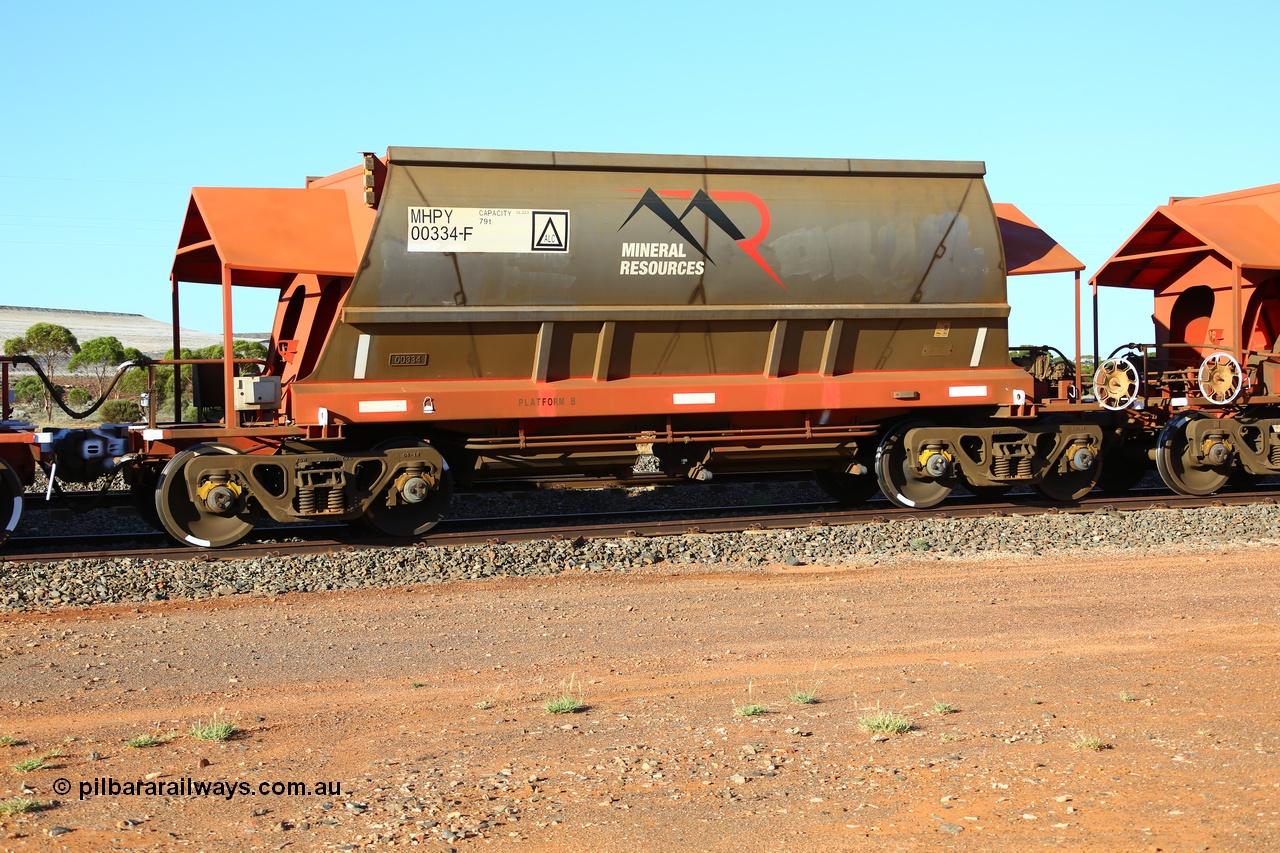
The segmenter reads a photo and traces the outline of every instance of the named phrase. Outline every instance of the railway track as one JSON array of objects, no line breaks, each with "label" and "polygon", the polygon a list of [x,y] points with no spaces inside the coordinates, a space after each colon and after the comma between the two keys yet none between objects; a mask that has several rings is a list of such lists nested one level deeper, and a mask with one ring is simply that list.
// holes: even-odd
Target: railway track
[{"label": "railway track", "polygon": [[53,562],[77,559],[165,559],[200,562],[345,550],[463,545],[533,541],[543,539],[586,539],[652,537],[863,524],[911,520],[1021,516],[1060,513],[1124,512],[1141,510],[1276,503],[1278,494],[1272,489],[1230,491],[1207,497],[1181,496],[1162,489],[1143,489],[1121,496],[1091,495],[1071,505],[1046,502],[1031,494],[993,501],[957,497],[943,506],[928,510],[901,509],[881,500],[856,508],[843,508],[831,501],[782,503],[765,506],[725,506],[552,514],[511,517],[460,518],[443,521],[430,535],[413,543],[385,537],[352,525],[311,525],[263,528],[236,546],[210,551],[177,545],[161,532],[149,531],[109,534],[12,537],[0,555],[0,562]]}]

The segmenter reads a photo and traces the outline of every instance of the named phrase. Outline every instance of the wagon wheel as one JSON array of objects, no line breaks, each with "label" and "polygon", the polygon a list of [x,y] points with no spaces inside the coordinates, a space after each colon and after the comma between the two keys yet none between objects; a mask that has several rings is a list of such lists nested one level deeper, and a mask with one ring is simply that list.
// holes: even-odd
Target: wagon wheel
[{"label": "wagon wheel", "polygon": [[950,495],[957,482],[953,465],[947,465],[941,476],[920,478],[912,469],[905,442],[905,435],[909,430],[928,425],[921,422],[905,422],[891,429],[884,437],[876,451],[875,464],[876,477],[881,493],[894,505],[909,508],[928,508],[936,505]]},{"label": "wagon wheel", "polygon": [[156,512],[162,528],[179,542],[209,548],[224,547],[238,542],[252,530],[257,520],[257,512],[249,503],[246,496],[226,487],[214,487],[203,497],[189,493],[183,471],[195,457],[216,454],[233,455],[239,453],[233,447],[217,444],[200,444],[178,453],[162,469],[156,482],[155,499]]},{"label": "wagon wheel", "polygon": [[1034,490],[1047,500],[1058,502],[1075,502],[1087,495],[1097,484],[1100,476],[1102,465],[1096,457],[1082,471],[1072,459],[1081,459],[1085,453],[1089,453],[1085,447],[1073,451],[1070,447],[1067,452],[1068,458],[1061,461],[1045,474],[1041,481],[1033,485]]},{"label": "wagon wheel", "polygon": [[451,499],[453,487],[452,475],[447,462],[441,454],[427,443],[413,440],[392,440],[375,446],[374,451],[415,447],[424,448],[423,465],[415,468],[402,465],[382,492],[374,498],[365,511],[364,520],[375,529],[389,536],[408,538],[419,536],[430,530],[440,521]]},{"label": "wagon wheel", "polygon": [[16,472],[5,460],[0,459],[0,521],[4,526],[0,531],[0,544],[4,543],[19,523],[23,507],[23,486]]},{"label": "wagon wheel", "polygon": [[1159,437],[1156,450],[1156,467],[1164,483],[1171,489],[1181,495],[1204,496],[1212,494],[1224,486],[1232,474],[1232,465],[1229,455],[1225,463],[1213,464],[1197,459],[1187,438],[1187,426],[1190,421],[1206,417],[1201,412],[1189,411],[1177,416],[1166,425]]},{"label": "wagon wheel", "polygon": [[[1046,500],[1057,502],[1075,502],[1087,495],[1098,483],[1103,466],[1095,449],[1086,444],[1074,442],[1069,443],[1063,454],[1051,468],[1045,471],[1041,480],[1031,487]],[[1062,415],[1052,415],[1041,423],[1048,425],[1079,423],[1072,418]]]},{"label": "wagon wheel", "polygon": [[1132,363],[1124,357],[1104,360],[1095,373],[1093,383],[1095,397],[1103,408],[1114,411],[1125,409],[1136,401],[1138,386],[1138,372]]},{"label": "wagon wheel", "polygon": [[816,482],[820,489],[829,496],[842,504],[853,505],[864,503],[878,492],[879,486],[876,477],[869,474],[855,475],[828,469],[821,469],[814,472]]},{"label": "wagon wheel", "polygon": [[1198,383],[1201,395],[1216,405],[1225,405],[1235,400],[1239,395],[1243,386],[1243,372],[1240,364],[1231,354],[1224,352],[1214,352],[1204,359],[1198,370]]}]

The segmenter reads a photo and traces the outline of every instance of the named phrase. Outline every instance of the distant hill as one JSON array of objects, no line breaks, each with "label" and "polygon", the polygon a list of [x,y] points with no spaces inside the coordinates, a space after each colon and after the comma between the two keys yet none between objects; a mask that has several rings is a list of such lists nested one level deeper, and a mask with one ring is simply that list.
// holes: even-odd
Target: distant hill
[{"label": "distant hill", "polygon": [[[64,326],[72,331],[80,343],[99,337],[114,336],[126,347],[134,347],[146,354],[155,357],[161,356],[172,347],[172,325],[136,314],[90,311],[0,306],[0,343],[7,339],[23,335],[29,327],[42,321]],[[222,343],[222,335],[183,329],[181,335],[182,347],[194,349]],[[234,336],[239,339],[264,341],[269,338],[269,333],[238,333]]]}]

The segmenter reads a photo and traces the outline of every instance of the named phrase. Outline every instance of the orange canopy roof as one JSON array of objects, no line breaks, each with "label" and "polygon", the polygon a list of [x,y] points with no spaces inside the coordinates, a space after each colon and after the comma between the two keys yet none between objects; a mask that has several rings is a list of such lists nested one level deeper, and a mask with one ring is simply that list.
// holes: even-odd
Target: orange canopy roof
[{"label": "orange canopy roof", "polygon": [[1210,254],[1216,254],[1242,269],[1280,269],[1280,183],[1234,192],[1196,198],[1171,199],[1169,204],[1157,208],[1115,254],[1098,270],[1093,279],[1094,285],[1155,289]]},{"label": "orange canopy roof", "polygon": [[1020,275],[1084,270],[1084,265],[1014,205],[1006,203],[994,203],[1003,242],[1008,275]]},{"label": "orange canopy roof", "polygon": [[194,187],[172,269],[179,282],[220,283],[223,264],[233,268],[232,282],[239,285],[279,287],[298,273],[353,276],[360,258],[353,233],[349,193],[338,189],[275,189]]}]

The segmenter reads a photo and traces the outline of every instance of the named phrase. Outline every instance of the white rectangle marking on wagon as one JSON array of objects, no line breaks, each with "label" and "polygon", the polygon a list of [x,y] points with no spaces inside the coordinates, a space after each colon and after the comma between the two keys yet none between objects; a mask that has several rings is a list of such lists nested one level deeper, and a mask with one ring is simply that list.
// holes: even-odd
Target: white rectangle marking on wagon
[{"label": "white rectangle marking on wagon", "polygon": [[407,233],[406,248],[407,252],[444,253],[567,253],[569,248],[570,210],[552,210],[443,207],[435,208],[411,206],[407,210]]},{"label": "white rectangle marking on wagon", "polygon": [[716,403],[716,394],[713,392],[704,392],[702,393],[677,393],[673,394],[673,405],[708,405]]},{"label": "white rectangle marking on wagon", "polygon": [[979,386],[950,386],[948,390],[949,397],[955,398],[985,397],[989,396],[988,386],[983,385]]},{"label": "white rectangle marking on wagon", "polygon": [[150,428],[142,430],[142,437],[144,441],[161,441],[164,437],[164,431],[159,429],[151,429]]},{"label": "white rectangle marking on wagon", "polygon": [[327,408],[323,407],[319,407],[317,411],[317,422],[322,427],[326,427],[329,422],[329,412]]},{"label": "white rectangle marking on wagon", "polygon": [[367,333],[359,336],[355,358],[354,379],[364,379],[366,374],[370,337]]},{"label": "white rectangle marking on wagon", "polygon": [[358,410],[362,413],[383,413],[408,412],[408,404],[406,400],[401,399],[399,400],[363,400],[358,403]]},{"label": "white rectangle marking on wagon", "polygon": [[979,328],[975,342],[974,348],[971,356],[970,367],[977,367],[980,363],[982,352],[987,334],[988,328],[984,326]]},{"label": "white rectangle marking on wagon", "polygon": [[1170,399],[1172,400],[1169,402],[1174,406],[1186,406],[1188,403],[1188,398],[1184,397]]}]

